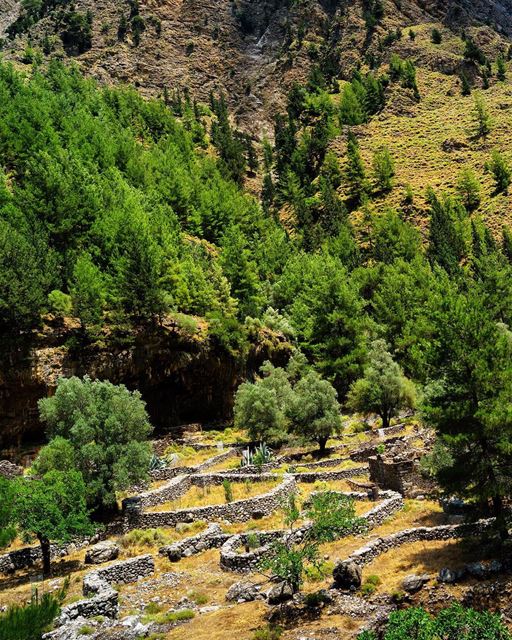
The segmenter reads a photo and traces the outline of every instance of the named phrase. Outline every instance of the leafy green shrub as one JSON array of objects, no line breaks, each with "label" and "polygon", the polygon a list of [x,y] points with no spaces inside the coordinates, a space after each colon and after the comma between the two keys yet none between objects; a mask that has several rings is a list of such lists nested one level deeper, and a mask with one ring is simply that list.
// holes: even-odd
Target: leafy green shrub
[{"label": "leafy green shrub", "polygon": [[81,635],[91,635],[94,631],[93,627],[92,627],[89,625],[84,625],[78,630],[78,634]]},{"label": "leafy green shrub", "polygon": [[162,606],[156,602],[152,601],[151,600],[144,608],[145,613],[149,615],[154,615],[160,613],[162,609]]},{"label": "leafy green shrub", "polygon": [[247,536],[247,541],[246,546],[247,546],[249,550],[258,548],[260,545],[260,540],[259,536],[255,533],[249,533]]},{"label": "leafy green shrub", "polygon": [[365,595],[369,595],[373,594],[376,590],[377,586],[381,583],[380,577],[376,575],[371,575],[366,578],[364,583],[361,588],[361,592]]},{"label": "leafy green shrub", "polygon": [[[511,640],[512,636],[498,615],[487,612],[479,612],[469,608],[465,608],[457,602],[442,611],[436,617],[432,617],[423,608],[411,608],[393,612],[390,616],[383,640],[457,640]],[[373,640],[377,637],[371,632],[365,632],[359,635],[358,640]]]},{"label": "leafy green shrub", "polygon": [[72,310],[72,304],[71,297],[59,290],[52,290],[48,295],[48,299],[49,311],[58,317],[65,317],[70,315]]},{"label": "leafy green shrub", "polygon": [[280,627],[268,624],[266,627],[261,627],[255,631],[252,637],[252,640],[279,640],[281,637],[283,631]]},{"label": "leafy green shrub", "polygon": [[208,602],[208,596],[204,593],[196,591],[190,591],[187,593],[187,597],[194,602],[199,606],[204,605]]},{"label": "leafy green shrub", "polygon": [[305,568],[305,574],[308,580],[315,582],[320,582],[327,577],[331,575],[334,568],[334,563],[326,561],[316,566],[312,565]]},{"label": "leafy green shrub", "polygon": [[169,543],[169,535],[162,529],[157,528],[155,529],[134,529],[123,535],[119,540],[119,542],[123,547],[128,548],[132,546],[143,546],[158,547]]},{"label": "leafy green shrub", "polygon": [[231,482],[226,478],[223,481],[222,485],[224,490],[225,498],[226,502],[229,503],[233,501],[233,490]]},{"label": "leafy green shrub", "polygon": [[177,313],[173,316],[179,328],[182,331],[187,335],[191,337],[197,334],[199,330],[199,326],[195,318],[189,315],[181,313]]},{"label": "leafy green shrub", "polygon": [[195,615],[194,610],[186,609],[175,611],[169,611],[164,613],[146,614],[142,619],[145,624],[152,622],[158,625],[162,625],[171,624],[175,622],[183,621],[192,619]]}]

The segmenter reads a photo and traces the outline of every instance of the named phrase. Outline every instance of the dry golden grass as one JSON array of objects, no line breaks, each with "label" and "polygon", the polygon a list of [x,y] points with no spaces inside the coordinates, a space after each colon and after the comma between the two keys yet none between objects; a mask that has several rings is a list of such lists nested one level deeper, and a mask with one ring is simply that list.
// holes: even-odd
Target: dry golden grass
[{"label": "dry golden grass", "polygon": [[[350,536],[320,546],[320,552],[322,556],[326,556],[333,562],[344,559],[360,547],[367,541],[409,528],[420,526],[434,526],[444,523],[444,515],[438,503],[428,501],[406,500],[404,509],[399,512],[379,526],[373,529],[366,534]],[[310,592],[322,587],[327,587],[333,579],[329,576],[321,583],[317,582],[305,584],[305,591]],[[372,504],[366,503],[367,511]]]},{"label": "dry golden grass", "polygon": [[[308,638],[310,637],[314,638],[326,636],[325,632],[321,632],[327,627],[333,632],[329,634],[328,638],[336,637],[337,640],[353,640],[356,636],[359,629],[363,621],[339,614],[329,615],[328,618],[323,617],[317,620],[299,623],[300,637]],[[293,630],[285,631],[281,637],[281,640],[296,640],[297,636],[297,629]]]},{"label": "dry golden grass", "polygon": [[[221,484],[209,487],[204,487],[193,486],[180,498],[148,508],[148,511],[159,512],[176,510],[202,506],[224,504],[226,503],[224,488]],[[232,483],[233,497],[233,501],[250,498],[267,492],[276,486],[278,479],[274,481],[255,482],[247,481],[249,482]]]},{"label": "dry golden grass", "polygon": [[[368,124],[360,141],[362,156],[370,168],[374,150],[380,147],[388,146],[396,164],[395,188],[388,195],[375,199],[369,207],[376,212],[383,211],[387,207],[400,208],[406,185],[411,185],[415,197],[413,220],[425,232],[428,219],[428,208],[425,198],[426,187],[430,186],[436,191],[454,193],[460,171],[464,167],[471,167],[482,184],[482,204],[474,214],[482,216],[497,235],[501,233],[502,224],[512,224],[512,201],[509,195],[494,195],[493,177],[484,169],[493,149],[497,149],[504,154],[508,161],[512,161],[512,140],[509,135],[512,104],[512,70],[506,82],[494,84],[482,94],[493,123],[490,135],[484,140],[475,140],[473,136],[474,126],[474,95],[461,97],[459,82],[455,76],[448,76],[424,68],[418,70],[418,82],[422,100],[412,107],[412,115],[395,115],[386,109]],[[454,141],[459,147],[446,152],[442,145],[447,141]],[[362,225],[362,212],[355,212],[354,219],[357,225]],[[344,143],[337,147],[344,153]]]},{"label": "dry golden grass", "polygon": [[172,630],[165,636],[167,640],[211,640],[250,640],[256,629],[264,624],[264,618],[267,607],[263,602],[252,602],[243,604],[231,605],[210,613],[197,616],[188,623]]},{"label": "dry golden grass", "polygon": [[369,575],[378,575],[382,582],[377,586],[378,592],[392,593],[400,590],[403,579],[409,574],[430,574],[434,576],[444,567],[456,568],[475,559],[475,548],[467,541],[455,540],[439,541],[418,542],[405,545],[381,555],[363,569],[363,579]]}]

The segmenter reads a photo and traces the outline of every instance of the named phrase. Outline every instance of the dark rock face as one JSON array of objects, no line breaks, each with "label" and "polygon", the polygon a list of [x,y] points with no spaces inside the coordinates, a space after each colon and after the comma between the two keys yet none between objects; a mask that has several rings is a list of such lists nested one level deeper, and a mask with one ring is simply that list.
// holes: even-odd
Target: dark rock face
[{"label": "dark rock face", "polygon": [[[245,362],[236,359],[211,339],[198,339],[184,335],[172,320],[165,320],[161,325],[136,329],[120,337],[105,336],[101,346],[94,345],[71,350],[68,346],[72,338],[76,337],[76,328],[46,327],[42,334],[23,343],[10,343],[0,353],[0,450],[5,449],[6,457],[15,458],[18,449],[23,442],[43,442],[43,429],[38,419],[37,400],[53,394],[59,377],[82,376],[86,374],[95,379],[107,379],[116,384],[124,384],[130,389],[138,389],[146,402],[151,421],[158,433],[186,423],[225,420],[231,418],[234,392],[246,375],[248,369],[258,369],[265,359],[274,359],[267,349],[254,346]],[[286,362],[287,349],[277,349]]]},{"label": "dark rock face", "polygon": [[354,562],[350,562],[342,561],[333,569],[333,577],[337,588],[354,590],[359,588],[361,586],[362,576],[362,568]]}]

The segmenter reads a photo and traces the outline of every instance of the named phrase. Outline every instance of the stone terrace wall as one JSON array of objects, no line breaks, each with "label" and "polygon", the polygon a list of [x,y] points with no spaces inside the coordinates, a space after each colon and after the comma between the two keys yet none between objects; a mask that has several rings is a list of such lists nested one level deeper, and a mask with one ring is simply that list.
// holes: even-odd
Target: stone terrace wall
[{"label": "stone terrace wall", "polygon": [[83,581],[83,591],[84,595],[89,595],[97,592],[101,590],[100,582],[109,584],[116,583],[129,583],[138,581],[140,578],[145,577],[154,573],[154,560],[151,554],[139,556],[120,562],[111,565],[86,574]]},{"label": "stone terrace wall", "polygon": [[[282,482],[270,491],[261,495],[224,504],[190,508],[166,512],[145,512],[134,509],[126,512],[129,528],[150,528],[170,526],[175,526],[178,522],[204,520],[208,521],[225,520],[233,522],[243,522],[256,517],[262,517],[270,514],[280,507],[283,499],[295,489],[295,480],[293,476],[285,475]],[[197,475],[194,480],[202,477]],[[220,475],[223,480],[225,476]]]},{"label": "stone terrace wall", "polygon": [[157,469],[150,472],[152,480],[157,481],[171,479],[182,474],[189,474],[200,473],[226,460],[239,454],[239,449],[235,447],[232,447],[210,458],[202,463],[201,464],[189,467],[169,467],[162,469]]},{"label": "stone terrace wall", "polygon": [[117,617],[119,608],[118,593],[111,587],[112,583],[123,583],[136,582],[141,578],[154,573],[154,560],[150,554],[129,559],[86,574],[83,581],[83,596],[91,596],[62,608],[61,613],[56,622],[57,625],[62,625],[81,616],[87,618],[99,616],[105,616],[111,618]]},{"label": "stone terrace wall", "polygon": [[255,570],[261,558],[265,556],[270,550],[272,543],[282,539],[286,533],[282,530],[276,530],[272,531],[255,531],[252,535],[257,535],[259,540],[260,545],[258,548],[248,552],[239,552],[239,549],[247,542],[248,534],[239,534],[232,536],[222,545],[220,555],[220,565],[222,569],[233,572],[244,573]]},{"label": "stone terrace wall", "polygon": [[[231,537],[222,545],[220,555],[220,564],[223,569],[241,573],[254,571],[262,557],[269,552],[273,542],[284,538],[286,530],[275,530],[273,531],[256,531],[251,534],[257,535],[261,546],[249,552],[239,552],[240,548],[246,543],[250,534],[246,533],[236,535]],[[388,491],[380,493],[383,500],[373,507],[361,517],[369,529],[376,527],[403,507],[403,498],[399,493]],[[350,492],[333,492],[347,496],[357,500],[368,500],[367,494]],[[299,542],[310,527],[309,523],[294,532],[294,541]]]},{"label": "stone terrace wall", "polygon": [[209,549],[221,547],[232,535],[223,533],[221,527],[215,523],[209,526],[206,530],[194,536],[186,538],[170,545],[167,545],[159,549],[159,554],[167,556],[170,561],[175,562],[179,561],[181,558],[193,555]]},{"label": "stone terrace wall", "polygon": [[147,491],[136,496],[130,497],[123,500],[122,505],[123,511],[135,509],[140,509],[160,504],[179,498],[187,492],[192,483],[192,477],[187,475],[181,474],[168,482],[164,485],[156,489]]},{"label": "stone terrace wall", "polygon": [[[42,561],[42,556],[40,546],[26,547],[0,555],[0,573],[8,574],[20,569],[23,569],[32,566],[37,562]],[[57,559],[88,545],[89,541],[81,541],[65,545],[59,545],[51,544],[50,549],[51,559]]]},{"label": "stone terrace wall", "polygon": [[355,563],[362,566],[370,563],[381,554],[405,544],[421,541],[448,540],[471,536],[477,536],[483,533],[493,525],[494,521],[493,518],[472,523],[456,525],[443,525],[435,527],[422,527],[407,529],[372,541],[357,550],[348,557],[346,561]]},{"label": "stone terrace wall", "polygon": [[368,474],[368,467],[365,465],[360,466],[343,470],[331,471],[309,472],[301,472],[292,474],[298,482],[312,483],[318,480],[321,481],[331,481],[342,480]]}]

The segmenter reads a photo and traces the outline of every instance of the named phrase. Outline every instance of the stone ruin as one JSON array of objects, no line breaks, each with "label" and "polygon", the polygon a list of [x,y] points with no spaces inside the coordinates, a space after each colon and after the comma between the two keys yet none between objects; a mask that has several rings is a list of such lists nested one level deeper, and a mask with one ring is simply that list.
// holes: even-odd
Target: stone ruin
[{"label": "stone ruin", "polygon": [[403,496],[411,498],[430,493],[435,489],[435,483],[420,472],[420,459],[424,455],[429,442],[428,436],[422,448],[411,446],[409,437],[396,442],[389,450],[368,457],[369,472],[370,482],[374,483],[383,489],[399,492]]}]

